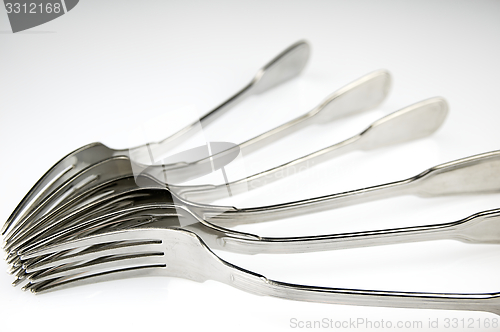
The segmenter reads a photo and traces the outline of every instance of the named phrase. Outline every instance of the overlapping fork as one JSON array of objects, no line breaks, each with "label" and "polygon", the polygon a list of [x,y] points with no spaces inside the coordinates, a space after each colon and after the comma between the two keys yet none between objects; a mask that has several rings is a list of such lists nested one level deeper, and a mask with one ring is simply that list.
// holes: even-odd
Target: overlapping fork
[{"label": "overlapping fork", "polygon": [[[46,247],[101,231],[111,225],[123,227],[135,227],[150,223],[149,214],[145,217],[141,211],[162,207],[186,209],[196,219],[180,226],[192,227],[198,223],[199,234],[208,245],[219,248],[221,244],[212,238],[213,232],[207,237],[201,234],[206,227],[217,230],[231,231],[220,227],[220,225],[234,225],[240,223],[254,223],[319,211],[397,195],[414,194],[426,197],[460,194],[481,194],[497,192],[500,184],[500,151],[493,151],[433,167],[411,178],[395,182],[347,192],[276,205],[241,209],[234,208],[224,211],[225,207],[192,203],[177,197],[152,178],[146,178],[151,184],[146,187],[139,187],[132,178],[125,178],[117,181],[116,185],[121,185],[123,190],[90,202],[80,201],[77,208],[72,209],[62,206],[43,218],[34,232],[26,233],[21,242],[13,248],[12,253],[18,256],[27,256]],[[240,252],[247,253],[284,253],[287,249],[296,252],[294,248],[282,248],[278,245],[262,246],[261,238],[251,234],[250,239],[259,239],[259,247],[245,246]],[[296,250],[326,250],[330,248],[324,241],[324,235],[316,238],[308,237],[308,249],[300,248]],[[219,236],[223,241],[225,249],[239,252],[238,242]],[[140,224],[134,216],[131,220],[129,215],[139,213]],[[24,260],[24,268],[29,267],[30,263]],[[496,237],[495,233],[490,232],[490,236]],[[321,246],[315,245],[318,239]],[[272,243],[277,244],[276,238]]]},{"label": "overlapping fork", "polygon": [[[6,233],[8,229],[20,219],[28,214],[54,190],[63,183],[89,166],[115,156],[133,156],[135,171],[140,172],[147,168],[149,174],[163,181],[165,176],[164,172],[168,171],[169,183],[189,179],[191,173],[207,172],[196,165],[191,169],[185,164],[193,163],[199,160],[188,160],[169,165],[151,166],[151,155],[158,157],[170,150],[177,144],[191,135],[195,134],[199,126],[206,126],[229,110],[234,105],[251,95],[261,93],[297,76],[304,68],[309,58],[310,48],[306,41],[299,41],[285,50],[259,70],[251,82],[227,100],[195,122],[182,129],[173,135],[160,142],[147,144],[143,146],[122,150],[113,150],[100,143],[93,143],[82,147],[72,152],[63,158],[44,174],[18,205],[2,228],[2,234]],[[246,145],[251,145],[264,137],[246,142]],[[229,160],[219,159],[222,164],[232,161],[230,155]],[[182,172],[175,172],[179,168],[183,168]],[[147,163],[143,165],[144,155]],[[176,176],[182,177],[177,180]]]},{"label": "overlapping fork", "polygon": [[[294,172],[283,172],[290,168],[300,169],[300,165],[307,162],[315,164],[343,153],[357,149],[371,149],[404,142],[428,136],[439,128],[446,117],[448,110],[446,102],[441,98],[432,98],[415,104],[393,113],[375,122],[359,134],[343,141],[264,172],[236,181],[217,186],[204,185],[190,186],[169,185],[166,190],[170,191],[177,200],[191,199],[197,202],[214,200],[226,194],[227,186],[235,194],[261,186],[281,177],[273,177],[272,174],[290,174]],[[126,157],[114,157],[89,167],[64,183],[34,208],[28,216],[22,219],[10,229],[5,238],[4,249],[13,255],[23,246],[40,233],[47,221],[62,213],[71,209],[85,201],[92,201],[104,195],[121,194],[126,187],[121,186],[114,180],[133,177],[131,163]],[[211,207],[212,214],[219,214],[225,211],[235,211],[233,207]],[[60,202],[64,202],[63,207],[57,208]],[[138,177],[135,182],[140,182],[143,177]],[[273,214],[267,214],[269,219]]]},{"label": "overlapping fork", "polygon": [[[211,248],[247,254],[268,253],[298,253],[440,239],[453,239],[474,243],[500,243],[500,209],[484,211],[458,221],[431,225],[341,234],[331,234],[302,237],[267,237],[230,230],[228,226],[266,221],[320,211],[397,195],[433,196],[498,192],[500,187],[500,151],[495,151],[436,166],[408,179],[367,188],[270,206],[244,208],[209,205],[212,201],[225,196],[228,189],[234,194],[259,187],[277,179],[273,174],[291,174],[283,171],[311,161],[315,164],[356,149],[367,150],[425,137],[436,131],[446,118],[448,107],[444,98],[433,98],[414,104],[382,118],[357,135],[338,143],[269,170],[227,184],[186,186],[180,183],[207,173],[232,161],[240,151],[248,153],[311,123],[322,122],[374,108],[386,97],[390,84],[390,74],[381,70],[369,74],[335,92],[306,114],[236,146],[212,145],[212,153],[185,154],[183,160],[155,158],[160,163],[148,165],[137,161],[141,154],[158,156],[195,131],[196,122],[163,141],[128,150],[114,151],[99,143],[92,144],[75,151],[64,158],[45,174],[20,203],[3,228],[4,244],[11,273],[15,276],[14,286],[37,293],[92,282],[135,276],[158,275],[181,277],[197,281],[216,280],[252,293],[296,300],[359,305],[489,311],[500,315],[500,293],[467,294],[398,292],[330,288],[289,284],[272,280],[224,261],[212,252]],[[303,41],[291,46],[259,71],[250,84],[199,121],[205,125],[247,95],[262,92],[299,74],[305,65],[309,54],[309,46]]]},{"label": "overlapping fork", "polygon": [[[194,210],[203,206],[184,201],[184,205],[172,200],[171,193],[150,177],[150,188],[138,187],[131,178],[126,193],[81,206],[79,211],[69,211],[47,223],[43,234],[26,246],[18,250],[19,258],[18,264],[12,272],[16,275],[15,285],[24,285],[23,289],[37,293],[86,283],[132,276],[163,275],[187,278],[199,281],[210,279],[221,281],[250,292],[299,300],[365,305],[490,311],[500,315],[500,293],[478,294],[416,293],[324,288],[287,284],[269,280],[221,260],[209,248],[248,254],[263,253],[294,253],[442,239],[454,239],[474,243],[500,243],[500,210],[485,211],[455,222],[433,225],[363,232],[302,237],[268,238],[224,228],[204,219]],[[252,222],[262,221],[262,212],[279,217],[283,211],[301,214],[399,194],[414,194],[429,196],[469,193],[497,193],[500,185],[500,151],[495,151],[436,166],[408,179],[354,191],[274,206],[227,212],[220,215],[221,219],[232,222],[240,217],[253,217]],[[124,197],[130,202],[122,206]],[[104,210],[100,206],[111,207]],[[239,221],[250,222],[246,218]]]},{"label": "overlapping fork", "polygon": [[[224,261],[214,254],[202,239],[209,236],[224,249],[228,239],[232,241],[233,248],[238,247],[246,254],[251,246],[261,252],[268,248],[276,249],[280,252],[307,252],[315,249],[324,250],[331,248],[337,249],[394,243],[452,238],[481,243],[499,243],[498,224],[500,220],[500,210],[485,211],[456,222],[436,225],[301,238],[266,238],[220,229],[213,225],[207,232],[200,231],[201,225],[207,227],[186,208],[158,204],[146,207],[140,212],[136,210],[123,219],[151,217],[153,221],[135,228],[113,229],[113,225],[122,221],[107,221],[108,225],[99,232],[43,248],[23,256],[23,260],[33,262],[24,274],[30,281],[22,288],[37,293],[87,283],[128,277],[157,275],[179,277],[197,281],[216,280],[251,293],[303,301],[374,306],[489,311],[500,315],[500,293],[480,293],[468,294],[379,291],[320,287],[290,284],[272,280]],[[489,233],[491,229],[497,229],[496,234]],[[182,227],[182,223],[191,225]],[[194,223],[191,218],[198,219]]]},{"label": "overlapping fork", "polygon": [[[178,191],[187,191],[194,192],[204,191],[214,197],[226,194],[229,185],[232,195],[256,186],[256,182],[241,181],[220,187],[202,186],[190,188],[172,185],[172,174],[190,174],[190,176],[206,174],[213,164],[222,165],[234,159],[234,155],[240,152],[248,153],[270,141],[277,139],[290,132],[317,121],[331,120],[338,117],[374,108],[386,98],[390,84],[390,74],[386,71],[380,70],[364,76],[333,93],[316,107],[302,116],[245,142],[233,149],[222,151],[209,157],[187,163],[185,162],[172,168],[167,164],[143,166],[141,171],[137,170],[137,164],[124,151],[120,156],[96,154],[93,148],[86,148],[72,153],[61,161],[41,179],[23,199],[4,226],[3,233],[7,242],[11,241],[22,227],[30,226],[32,221],[50,210],[49,198],[56,196],[61,199],[70,199],[84,190],[100,185],[118,177],[148,174]],[[416,123],[415,135],[405,134],[409,137],[400,140],[418,138],[427,135],[439,127],[446,115],[447,107],[444,100],[429,100],[426,105],[416,105],[401,112],[396,120],[386,119],[381,121],[392,123],[396,121],[407,121],[399,127],[407,128],[410,115],[402,114],[414,108],[422,108]],[[313,157],[318,161],[324,157],[332,157],[334,152],[346,152],[348,148],[367,148],[363,146],[348,143],[357,139],[352,139],[317,152],[317,156],[305,157],[308,161]],[[54,168],[60,168],[69,161],[73,162],[71,170],[54,178]],[[429,115],[424,119],[424,107],[432,108],[433,103],[442,108],[442,112],[435,112],[435,116]],[[370,135],[377,130],[381,130],[388,125],[376,122],[370,130]],[[124,162],[102,165],[104,160],[121,157]],[[93,162],[87,158],[87,154],[93,158]],[[286,166],[268,172],[276,172]],[[297,164],[301,160],[297,160],[291,163]],[[258,180],[262,185],[266,181]],[[50,185],[42,186],[49,181]]]}]

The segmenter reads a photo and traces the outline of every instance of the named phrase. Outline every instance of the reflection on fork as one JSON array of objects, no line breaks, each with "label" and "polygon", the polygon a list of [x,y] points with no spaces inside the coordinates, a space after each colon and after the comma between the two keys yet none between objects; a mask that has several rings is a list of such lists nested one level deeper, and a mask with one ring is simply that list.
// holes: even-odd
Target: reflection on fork
[{"label": "reflection on fork", "polygon": [[[135,276],[159,275],[185,278],[197,281],[216,280],[248,292],[294,300],[357,305],[485,311],[500,314],[500,293],[438,293],[383,291],[321,287],[291,284],[272,280],[224,261],[211,251],[215,249],[245,254],[270,253],[278,254],[310,252],[443,239],[452,239],[473,243],[499,244],[500,240],[500,210],[483,211],[458,221],[439,224],[349,233],[294,237],[267,237],[236,231],[225,227],[290,217],[400,195],[433,196],[498,192],[500,187],[500,150],[454,161],[431,168],[413,177],[386,184],[276,205],[246,208],[210,205],[213,201],[225,196],[227,187],[235,194],[260,187],[279,178],[276,174],[290,174],[289,169],[297,169],[313,160],[315,164],[357,149],[368,150],[426,137],[435,132],[443,123],[448,113],[447,102],[441,98],[431,98],[409,106],[380,119],[355,136],[266,171],[222,185],[181,185],[186,181],[204,175],[229,163],[241,152],[249,153],[308,125],[325,122],[374,108],[384,100],[390,87],[390,74],[386,71],[380,70],[364,76],[331,94],[316,107],[301,116],[238,145],[215,144],[211,153],[209,146],[194,149],[149,165],[141,162],[141,154],[163,153],[191,135],[198,123],[193,123],[164,141],[126,150],[113,150],[99,143],[90,144],[69,154],[46,173],[24,198],[3,227],[4,244],[10,271],[16,278],[13,285],[37,293],[93,282]],[[263,92],[299,74],[306,64],[309,54],[308,43],[301,41],[288,48],[260,70],[246,87],[200,119],[200,124],[208,124],[246,96]]]}]

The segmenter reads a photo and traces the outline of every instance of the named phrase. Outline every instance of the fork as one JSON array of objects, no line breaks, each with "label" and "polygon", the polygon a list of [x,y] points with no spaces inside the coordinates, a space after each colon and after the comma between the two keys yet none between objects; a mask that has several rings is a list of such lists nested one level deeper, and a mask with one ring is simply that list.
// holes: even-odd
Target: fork
[{"label": "fork", "polygon": [[[223,222],[230,225],[262,221],[324,210],[362,202],[376,198],[388,197],[387,189],[393,190],[399,186],[407,186],[407,190],[396,190],[397,194],[410,193],[412,189],[416,194],[436,196],[451,194],[484,193],[498,192],[500,187],[500,151],[493,151],[436,166],[405,180],[337,194],[265,207],[223,211],[224,207],[204,206],[172,197],[173,193],[153,185],[148,188],[138,187],[131,178],[127,190],[88,204],[83,204],[80,208],[49,216],[41,222],[38,230],[24,237],[11,252],[14,258],[9,261],[12,265],[11,272],[23,274],[23,270],[29,269],[38,259],[32,260],[33,254],[42,251],[47,247],[105,230],[118,227],[137,227],[151,224],[155,220],[148,217],[156,215],[152,210],[159,209],[171,209],[175,215],[175,209],[182,209],[182,216],[189,212],[188,220],[174,226],[195,231],[209,246],[213,248],[247,254],[262,253],[277,253],[306,252],[338,248],[337,235],[325,235],[289,238],[265,238],[252,234],[233,231],[222,226]],[[427,234],[430,229],[438,236],[447,235],[452,230],[452,237],[471,242],[496,243],[500,237],[500,228],[491,222],[481,221],[477,216],[459,222],[455,223],[387,231],[386,234],[393,234],[392,238],[384,238],[385,243],[396,243],[410,234]],[[209,220],[204,219],[205,214],[219,212]],[[378,231],[356,233],[376,235]],[[356,236],[350,235],[351,241],[356,244]],[[367,193],[371,194],[363,197]]]},{"label": "fork", "polygon": [[[278,139],[295,130],[305,126],[368,110],[377,107],[385,98],[389,90],[391,79],[390,74],[384,70],[379,70],[368,74],[338,90],[327,97],[316,107],[302,116],[244,142],[236,147],[225,150],[212,151],[212,155],[207,158],[195,159],[190,162],[179,162],[170,165],[156,164],[147,166],[137,163],[135,152],[141,149],[131,150],[129,155],[124,149],[116,153],[99,143],[95,143],[72,153],[64,158],[45,174],[24,198],[14,211],[2,228],[2,234],[8,238],[12,231],[38,210],[42,204],[63,185],[73,186],[76,191],[90,183],[116,176],[115,171],[123,175],[124,169],[118,170],[108,170],[109,173],[97,174],[92,174],[88,171],[101,161],[120,155],[130,159],[131,167],[126,167],[128,175],[148,174],[165,183],[181,182],[211,172],[213,166],[219,167],[232,161],[240,152],[248,154],[263,146],[269,141]],[[75,183],[72,179],[81,178],[80,174],[86,174],[87,178],[81,183]],[[64,171],[55,177],[56,170],[64,167]],[[270,62],[274,65],[280,62]],[[279,56],[277,61],[284,57]],[[195,152],[194,156],[199,157]],[[102,152],[104,148],[106,153]]]},{"label": "fork", "polygon": [[[111,149],[101,143],[91,143],[72,152],[63,158],[47,171],[30,190],[14,210],[1,230],[2,236],[11,225],[28,213],[51,192],[51,189],[55,188],[72,176],[88,166],[114,156],[127,156],[132,153],[137,159],[139,154],[152,153],[152,147],[156,148],[159,155],[177,145],[180,140],[186,139],[191,135],[195,134],[199,125],[206,126],[229,110],[233,106],[253,94],[259,94],[299,75],[307,63],[310,53],[309,44],[305,41],[299,41],[286,49],[258,71],[251,82],[227,100],[203,116],[197,121],[189,125],[159,143],[149,143],[143,146],[120,150]],[[136,164],[139,169],[143,168],[147,165]]]},{"label": "fork", "polygon": [[[113,279],[134,275],[164,275],[181,277],[201,281],[207,279],[222,281],[213,270],[197,270],[201,266],[214,266],[216,261],[230,269],[229,284],[244,290],[264,295],[283,297],[291,299],[344,304],[487,311],[500,314],[500,293],[467,294],[441,293],[423,293],[338,289],[287,284],[273,281],[225,262],[213,254],[206,244],[213,248],[242,253],[285,253],[314,251],[450,238],[474,243],[498,243],[500,239],[500,210],[485,211],[456,222],[442,224],[363,232],[302,237],[270,238],[230,230],[202,219],[193,212],[193,208],[169,203],[151,203],[165,200],[161,195],[169,195],[169,191],[158,188],[142,188],[137,191],[150,192],[149,200],[140,192],[137,205],[120,209],[113,206],[101,216],[84,222],[79,221],[70,227],[52,229],[52,233],[46,233],[38,243],[19,252],[22,265],[15,272],[17,279],[13,285],[26,283],[22,289],[36,293],[104,279]],[[439,165],[406,180],[345,193],[298,202],[287,203],[279,207],[265,207],[266,213],[292,208],[296,211],[304,208],[310,213],[311,201],[316,209],[323,205],[314,205],[318,200],[331,203],[351,197],[357,197],[364,192],[375,192],[401,185],[405,185],[424,195],[455,194],[481,192],[497,192],[500,184],[500,151],[495,151]],[[256,280],[265,280],[264,284],[247,283],[253,276],[258,276]],[[133,191],[128,191],[125,196],[133,197]],[[168,243],[176,244],[171,248]]]},{"label": "fork", "polygon": [[[37,253],[38,255],[70,252],[77,250],[89,251],[95,255],[89,260],[77,265],[68,263],[53,267],[32,276],[30,282],[22,288],[37,293],[93,282],[140,276],[164,276],[184,278],[200,282],[207,280],[216,280],[247,292],[293,300],[339,304],[370,306],[482,311],[491,312],[500,315],[500,293],[435,293],[388,291],[321,287],[286,283],[273,280],[234,265],[218,257],[195,232],[178,228],[152,228],[148,229],[130,229],[108,232],[58,244]],[[373,232],[338,235],[336,239],[340,247],[348,243],[347,247],[358,246],[385,244],[387,239],[399,243],[409,240],[433,239],[451,235],[465,223],[456,222],[447,224]],[[465,221],[466,223],[481,218],[498,227],[500,220],[500,209],[482,213]],[[116,251],[112,244],[121,244],[122,250]],[[92,252],[92,248],[101,246],[100,250]],[[497,231],[496,244],[500,239]],[[72,259],[78,258],[78,253]]]},{"label": "fork", "polygon": [[[432,98],[427,100],[414,104],[393,113],[375,122],[359,134],[341,142],[315,152],[264,172],[224,185],[216,186],[212,185],[182,186],[168,185],[168,190],[173,192],[177,197],[200,201],[212,200],[226,193],[227,185],[233,194],[240,193],[246,189],[253,189],[277,179],[273,174],[287,174],[291,172],[283,172],[292,167],[296,168],[305,162],[318,163],[358,148],[371,149],[404,142],[428,136],[437,130],[441,125],[446,117],[448,110],[447,102],[441,98]],[[91,199],[105,194],[105,190],[97,189],[102,186],[106,187],[114,179],[132,176],[131,162],[125,157],[115,157],[89,167],[64,183],[35,208],[31,212],[28,216],[12,227],[6,235],[4,241],[4,249],[10,251],[26,241],[27,235],[31,234],[44,225],[44,220],[40,221],[43,216],[56,209],[56,215],[72,208],[83,199]],[[216,208],[217,214],[235,209],[233,208]],[[136,181],[141,186],[150,185],[139,183],[143,177],[137,177]],[[65,206],[62,211],[55,208],[61,203]]]}]

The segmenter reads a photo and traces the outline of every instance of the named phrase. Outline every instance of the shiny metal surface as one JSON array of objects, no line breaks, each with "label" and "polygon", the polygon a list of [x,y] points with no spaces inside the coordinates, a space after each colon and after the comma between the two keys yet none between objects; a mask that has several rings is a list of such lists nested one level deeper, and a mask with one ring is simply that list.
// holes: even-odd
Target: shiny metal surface
[{"label": "shiny metal surface", "polygon": [[[132,276],[144,276],[157,275],[184,278],[200,282],[207,280],[215,280],[253,294],[277,297],[301,301],[370,306],[440,309],[487,311],[500,315],[500,293],[480,293],[474,294],[434,293],[388,291],[333,288],[284,283],[270,279],[226,262],[213,253],[198,235],[190,231],[178,229],[158,229],[154,228],[116,231],[68,242],[48,249],[56,252],[96,246],[106,247],[113,243],[127,241],[138,243],[145,243],[141,249],[136,251],[129,246],[124,254],[115,254],[84,262],[79,266],[64,265],[40,272],[36,275],[31,277],[32,281],[24,286],[24,289],[37,293],[64,288],[70,286],[92,282]],[[498,210],[494,216],[498,223]],[[106,256],[106,248],[100,253]]]},{"label": "shiny metal surface", "polygon": [[210,205],[212,201],[225,197],[227,188],[234,194],[257,188],[278,179],[277,173],[290,174],[289,170],[310,162],[316,164],[353,150],[370,150],[429,136],[441,127],[448,113],[448,105],[442,97],[430,98],[397,111],[375,122],[362,132],[343,141],[266,171],[222,185],[185,186],[180,183],[208,173],[229,163],[241,152],[249,153],[296,130],[315,123],[322,123],[377,107],[386,98],[391,82],[389,72],[382,70],[373,72],[351,83],[330,95],[315,108],[301,116],[238,145],[215,142],[149,164],[136,161],[163,154],[194,133],[198,124],[207,125],[247,96],[263,92],[299,74],[309,58],[309,45],[302,41],[288,48],[260,70],[248,85],[201,119],[162,141],[126,150],[113,150],[99,143],[90,144],[65,157],[43,176],[16,208],[2,230],[5,236],[3,244],[10,273],[16,278],[12,284],[35,294],[98,281],[152,275],[184,278],[196,281],[215,280],[254,294],[303,301],[369,306],[487,311],[500,315],[500,293],[439,293],[369,290],[310,286],[275,281],[227,262],[216,255],[212,249],[244,254],[290,254],[447,239],[469,243],[500,244],[500,209],[483,211],[457,221],[437,224],[345,233],[290,237],[268,237],[233,230],[226,227],[291,217],[398,195],[416,195],[424,197],[465,194],[486,194],[500,191],[500,151],[493,151],[436,166],[408,179],[351,191],[269,206],[246,208]]},{"label": "shiny metal surface", "polygon": [[[143,146],[122,150],[113,150],[100,143],[93,143],[82,147],[72,152],[63,158],[44,174],[18,205],[2,228],[3,235],[10,226],[31,211],[51,193],[54,189],[79,172],[89,166],[114,156],[128,156],[132,154],[136,158],[142,155],[149,155],[154,148],[155,155],[169,150],[181,140],[187,139],[190,135],[194,134],[199,124],[206,126],[245,98],[253,94],[258,94],[300,74],[309,59],[310,47],[306,41],[299,41],[289,47],[260,69],[250,83],[227,100],[195,122],[160,142],[147,144]],[[142,169],[156,170],[162,166],[153,167],[139,164],[135,167]],[[146,157],[145,160],[152,161]]]},{"label": "shiny metal surface", "polygon": [[[127,176],[149,175],[164,183],[169,183],[169,187],[181,196],[195,192],[199,196],[200,191],[204,193],[197,200],[205,200],[226,194],[228,185],[235,194],[245,191],[249,188],[245,180],[220,186],[206,186],[184,187],[171,184],[172,179],[187,179],[210,173],[216,164],[221,167],[234,159],[241,152],[249,154],[251,147],[262,147],[271,140],[275,140],[306,125],[319,121],[324,122],[326,117],[331,120],[337,117],[355,113],[376,107],[387,95],[390,84],[390,74],[386,71],[380,70],[369,74],[349,84],[330,95],[314,109],[304,115],[232,148],[222,151],[214,149],[215,144],[211,143],[213,156],[189,163],[183,162],[173,168],[163,165],[138,166],[128,155],[118,156],[111,155],[105,158],[106,153],[101,153],[95,149],[85,149],[80,152],[85,155],[81,158],[75,155],[63,160],[73,160],[74,165],[68,167],[64,174],[31,198],[29,192],[4,225],[3,234],[8,241],[22,228],[31,225],[32,221],[42,216],[51,209],[50,204],[57,199],[70,198],[86,190],[90,190],[112,179]],[[423,113],[424,108],[432,108],[439,104],[442,109],[425,116],[437,129],[441,124],[447,111],[447,106],[444,100],[435,98],[396,113],[392,118],[402,117],[409,110]],[[322,150],[302,158],[302,162],[309,160],[319,162],[332,158],[334,150],[339,150],[339,154],[348,150],[338,149],[348,141]],[[266,177],[283,169],[286,165],[269,170],[266,174],[253,176],[258,178]],[[122,162],[118,164],[102,163],[110,157],[121,158]],[[30,202],[21,214],[21,207],[26,199]],[[300,160],[289,162],[288,167],[297,165]],[[89,158],[96,158],[94,163],[90,163]],[[195,153],[195,158],[204,155]],[[44,183],[45,175],[39,182]],[[421,136],[413,135],[414,139]],[[252,186],[258,181],[252,181]],[[262,180],[257,180],[263,184]]]},{"label": "shiny metal surface", "polygon": [[[488,311],[500,314],[500,293],[478,294],[428,293],[339,289],[288,284],[271,280],[221,260],[209,248],[225,250],[246,254],[267,253],[292,253],[351,248],[443,239],[453,239],[466,242],[498,244],[500,240],[500,213],[498,209],[478,213],[458,221],[441,224],[351,233],[300,237],[272,238],[234,231],[205,220],[193,212],[197,206],[181,206],[176,203],[160,203],[168,200],[170,193],[162,188],[138,188],[130,190],[120,199],[103,199],[100,203],[85,207],[91,214],[81,219],[81,213],[73,210],[68,215],[44,230],[44,235],[30,245],[18,249],[16,257],[10,258],[11,272],[16,278],[14,284],[37,293],[102,280],[110,280],[127,276],[166,275],[201,281],[209,279],[220,281],[249,292],[304,301],[319,301],[329,303],[380,306]],[[416,194],[427,196],[453,194],[499,192],[500,152],[495,151],[436,166],[407,180],[331,196],[336,198],[405,185],[413,188]],[[287,203],[285,208],[300,206],[308,202]],[[120,206],[128,199],[133,199],[136,204]],[[219,215],[227,217],[231,212]],[[267,207],[268,212],[276,207]]]},{"label": "shiny metal surface", "polygon": [[246,208],[235,211],[228,210],[227,212],[216,217],[218,224],[233,225],[271,220],[326,210],[381,199],[402,195],[415,195],[423,197],[429,197],[447,195],[500,193],[500,151],[492,151],[439,165],[422,172],[416,176],[398,181],[351,191],[265,207]]},{"label": "shiny metal surface", "polygon": [[448,104],[443,98],[435,97],[414,104],[393,113],[375,122],[362,132],[343,141],[271,169],[227,184],[210,186],[206,185],[196,186],[169,186],[173,191],[180,196],[196,202],[210,202],[227,196],[226,186],[230,186],[232,194],[240,193],[260,187],[301,170],[301,166],[307,164],[318,164],[345,153],[357,150],[368,150],[418,139],[429,136],[440,128],[446,118],[448,111]]},{"label": "shiny metal surface", "polygon": [[[339,245],[334,241],[339,235],[328,235],[288,238],[263,238],[259,235],[239,233],[221,226],[232,226],[236,224],[259,222],[320,211],[392,196],[399,194],[412,194],[430,196],[428,188],[435,188],[433,196],[456,194],[486,194],[500,191],[500,151],[494,151],[444,164],[433,167],[411,178],[395,182],[362,189],[276,205],[243,209],[229,207],[198,204],[177,197],[151,178],[149,187],[138,187],[133,178],[125,178],[118,182],[112,182],[99,190],[97,200],[85,200],[89,195],[83,195],[60,206],[5,243],[4,249],[10,252],[12,257],[26,255],[41,248],[93,233],[108,228],[110,222],[117,227],[115,218],[122,227],[137,227],[137,222],[151,224],[146,216],[156,215],[152,210],[160,209],[162,215],[164,209],[171,209],[170,214],[183,216],[188,219],[179,224],[176,220],[175,227],[185,226],[199,234],[208,232],[208,237],[200,235],[211,247],[241,253],[276,253],[305,252],[335,249]],[[418,227],[395,232],[413,239],[415,234],[427,234],[429,230],[433,231],[428,237],[443,236],[437,230],[453,229],[453,238],[471,242],[495,243],[500,229],[494,230],[495,224],[483,222],[480,227],[469,228],[472,223],[468,221],[465,234],[462,228],[454,231],[455,224],[442,228],[443,224],[422,229]],[[440,184],[452,178],[455,190],[451,192]],[[122,225],[121,218],[135,216],[131,224]],[[397,242],[399,237],[395,235],[392,239],[386,238],[379,244]],[[477,169],[489,169],[489,173],[481,172],[482,176],[477,177]],[[481,229],[486,230],[478,237],[473,237]],[[363,234],[377,234],[377,230]],[[495,240],[486,240],[490,235]],[[345,238],[354,239],[353,235]],[[474,230],[474,234],[466,232]],[[444,234],[449,237],[448,230]],[[181,209],[182,213],[174,210]]]},{"label": "shiny metal surface", "polygon": [[[168,190],[172,192],[177,200],[181,200],[185,204],[186,199],[198,202],[202,201],[207,202],[227,195],[227,187],[235,194],[259,187],[276,180],[284,178],[283,174],[295,174],[288,169],[299,169],[303,163],[319,163],[341,154],[357,149],[370,149],[391,144],[395,144],[421,138],[429,135],[436,131],[443,123],[448,112],[447,102],[441,98],[432,98],[415,104],[393,113],[375,122],[361,133],[341,142],[266,171],[241,180],[222,185],[181,186],[169,185]],[[11,226],[5,236],[5,249],[10,251],[26,240],[26,232],[32,232],[43,224],[39,220],[52,210],[63,199],[69,200],[76,197],[91,199],[104,193],[96,189],[113,181],[113,179],[134,176],[132,163],[125,157],[117,157],[90,166],[62,184],[42,201],[25,217],[20,219],[16,224]],[[290,216],[289,210],[295,210],[290,213],[298,213],[297,206],[304,211],[311,211],[306,204],[293,204],[295,208],[289,208],[290,204],[285,204],[285,209],[278,206],[270,210],[263,208],[250,209],[242,214],[241,211],[232,207],[218,208],[209,207],[201,212],[203,216],[218,214],[222,211],[235,212],[228,217],[233,222],[249,222],[247,220],[261,221],[267,218],[274,218]],[[255,214],[260,214],[265,211],[265,217],[253,218]],[[342,90],[349,92],[353,91],[352,86]],[[75,205],[67,205],[65,209],[70,208]],[[136,177],[136,183],[142,181]],[[194,202],[190,202],[189,206],[194,206]],[[273,174],[282,174],[279,177]],[[141,187],[149,184],[140,184]]]}]

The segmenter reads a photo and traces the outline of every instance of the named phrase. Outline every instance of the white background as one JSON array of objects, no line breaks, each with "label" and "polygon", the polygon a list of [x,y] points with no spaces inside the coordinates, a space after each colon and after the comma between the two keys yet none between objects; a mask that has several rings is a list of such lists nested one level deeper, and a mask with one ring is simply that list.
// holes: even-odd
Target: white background
[{"label": "white background", "polygon": [[[298,39],[307,39],[313,47],[310,62],[300,77],[265,94],[248,99],[204,131],[207,139],[240,142],[308,111],[334,90],[375,69],[387,68],[395,79],[389,98],[379,109],[332,123],[307,128],[245,159],[248,174],[282,163],[356,134],[381,116],[428,97],[444,96],[450,104],[450,115],[442,128],[432,137],[407,144],[368,152],[355,152],[309,169],[301,174],[238,197],[217,202],[243,207],[278,203],[348,190],[406,178],[440,163],[500,148],[500,83],[500,1],[264,1],[234,2],[110,1],[82,0],[71,12],[51,22],[24,32],[12,35],[5,10],[0,10],[0,150],[2,158],[0,219],[5,221],[22,197],[53,163],[74,149],[97,140],[116,148],[128,147],[131,130],[148,119],[175,117],[181,109],[191,109],[203,115],[248,82],[260,66]],[[35,329],[40,331],[91,330],[133,331],[151,329],[161,331],[214,329],[218,331],[291,330],[290,320],[345,320],[363,318],[375,321],[424,321],[439,319],[442,327],[446,318],[473,319],[499,318],[490,313],[386,308],[371,308],[297,302],[251,295],[216,282],[199,283],[171,278],[140,278],[96,284],[35,296],[11,287],[12,276],[0,273],[0,306],[3,330]],[[499,292],[499,246],[462,244],[452,240],[296,255],[264,255],[248,256],[217,252],[224,259],[275,280],[320,286],[392,290],[448,292]],[[296,236],[450,222],[477,212],[498,207],[499,194],[426,199],[408,196],[319,213],[303,217],[238,228],[265,236]],[[164,132],[150,133],[161,139],[174,129],[166,120]]]}]

